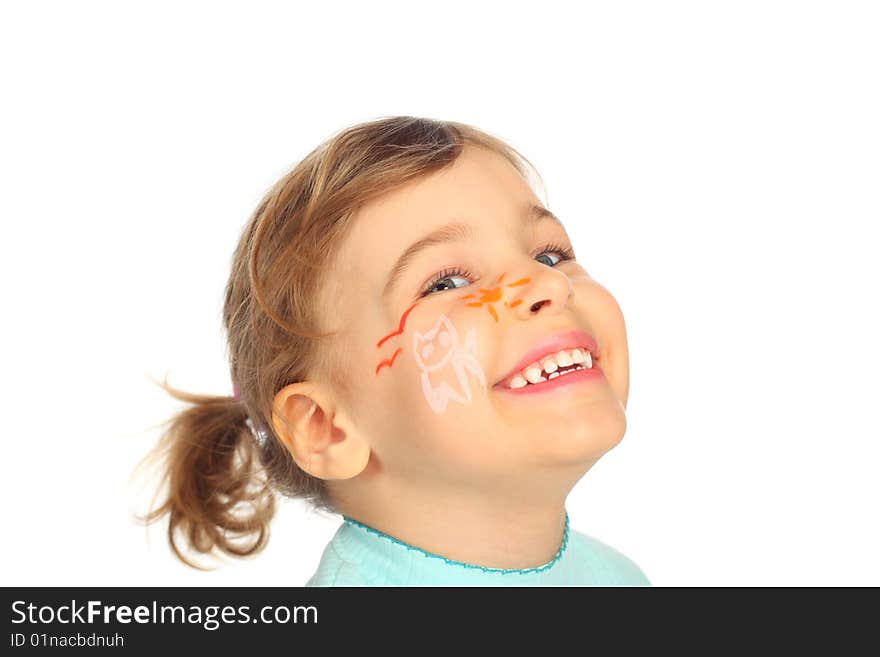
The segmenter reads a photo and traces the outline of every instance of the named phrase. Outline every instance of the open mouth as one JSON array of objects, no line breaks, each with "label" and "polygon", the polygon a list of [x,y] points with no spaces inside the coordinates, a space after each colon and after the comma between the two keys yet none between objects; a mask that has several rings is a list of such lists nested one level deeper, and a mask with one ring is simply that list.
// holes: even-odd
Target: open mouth
[{"label": "open mouth", "polygon": [[579,371],[598,369],[599,353],[591,353],[589,345],[550,352],[510,374],[497,383],[494,387],[504,389],[511,389],[515,390],[532,386],[538,386]]}]

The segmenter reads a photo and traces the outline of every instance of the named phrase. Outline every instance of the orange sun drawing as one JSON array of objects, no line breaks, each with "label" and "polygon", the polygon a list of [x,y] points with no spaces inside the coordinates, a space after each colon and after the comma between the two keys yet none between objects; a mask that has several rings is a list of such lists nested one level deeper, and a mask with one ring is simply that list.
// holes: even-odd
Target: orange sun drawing
[{"label": "orange sun drawing", "polygon": [[[501,284],[506,272],[500,275],[494,287],[489,289],[479,288],[480,297],[477,301],[464,304],[470,307],[481,307],[485,304],[489,312],[497,323],[500,320],[493,304],[501,300],[503,293]],[[529,282],[531,278],[524,278],[506,285],[506,287],[513,287],[523,285]],[[512,308],[520,304],[522,300],[518,299],[510,303],[504,301],[505,307]],[[469,294],[460,298],[462,299],[475,298],[477,294]]]}]

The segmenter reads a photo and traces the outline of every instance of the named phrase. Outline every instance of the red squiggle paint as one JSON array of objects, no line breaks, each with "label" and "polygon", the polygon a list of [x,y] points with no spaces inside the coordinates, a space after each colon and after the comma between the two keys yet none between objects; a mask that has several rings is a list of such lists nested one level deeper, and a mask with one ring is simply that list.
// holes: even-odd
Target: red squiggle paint
[{"label": "red squiggle paint", "polygon": [[390,368],[392,366],[395,359],[402,351],[402,347],[398,347],[394,353],[391,358],[381,361],[376,368],[376,372],[377,376],[382,367],[386,366]]},{"label": "red squiggle paint", "polygon": [[380,339],[377,344],[377,348],[381,347],[383,343],[392,337],[402,334],[404,329],[406,319],[408,315],[418,303],[417,301],[405,311],[402,315],[397,329],[391,333]]}]

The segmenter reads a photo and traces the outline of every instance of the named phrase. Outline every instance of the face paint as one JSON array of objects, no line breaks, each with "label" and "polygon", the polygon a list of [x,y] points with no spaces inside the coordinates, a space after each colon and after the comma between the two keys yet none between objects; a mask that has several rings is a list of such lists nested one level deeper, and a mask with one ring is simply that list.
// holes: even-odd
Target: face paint
[{"label": "face paint", "polygon": [[[419,369],[423,393],[429,405],[435,413],[443,413],[451,400],[466,404],[472,401],[468,373],[474,376],[485,387],[485,376],[480,364],[476,357],[476,337],[475,328],[471,328],[464,342],[460,341],[457,331],[447,316],[441,315],[433,328],[423,334],[416,332],[413,344],[415,359]],[[453,386],[447,381],[454,377]]]},{"label": "face paint", "polygon": [[[497,323],[499,319],[497,312],[492,304],[502,300],[503,291],[500,285],[506,273],[501,274],[493,288],[487,289],[479,288],[481,295],[478,301],[465,304],[470,307],[481,307],[485,304],[490,314]],[[506,285],[509,287],[514,287],[526,284],[530,281],[530,278],[524,278]],[[504,305],[509,308],[513,308],[521,303],[521,299],[518,299],[509,304],[505,300]],[[461,297],[461,299],[475,298],[476,294],[471,294]]]},{"label": "face paint", "polygon": [[391,358],[382,361],[376,366],[376,371],[377,376],[381,368],[386,366],[390,368],[393,364],[396,357],[402,352],[402,348],[399,347],[394,353]]},{"label": "face paint", "polygon": [[[391,338],[402,334],[405,327],[406,320],[409,313],[414,309],[418,302],[416,302],[409,307],[402,315],[399,321],[398,328],[394,331],[388,334],[379,340],[376,346],[380,348],[385,342]],[[383,367],[391,367],[393,364],[395,359],[403,349],[399,347],[390,358],[380,361],[375,370],[377,376]]]},{"label": "face paint", "polygon": [[393,337],[402,334],[408,314],[414,309],[418,302],[411,305],[402,315],[399,321],[398,328],[394,331],[385,336],[379,340],[376,346],[380,348],[384,342]]}]

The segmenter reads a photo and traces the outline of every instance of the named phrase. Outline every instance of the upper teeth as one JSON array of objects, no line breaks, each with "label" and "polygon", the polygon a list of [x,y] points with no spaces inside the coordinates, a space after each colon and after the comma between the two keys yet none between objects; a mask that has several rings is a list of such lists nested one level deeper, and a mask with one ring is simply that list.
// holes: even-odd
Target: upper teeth
[{"label": "upper teeth", "polygon": [[509,379],[507,387],[514,388],[523,387],[530,383],[535,384],[560,375],[550,376],[560,367],[565,367],[575,364],[582,365],[576,369],[592,368],[592,357],[588,350],[579,348],[564,350],[543,357],[538,361],[529,365]]}]

